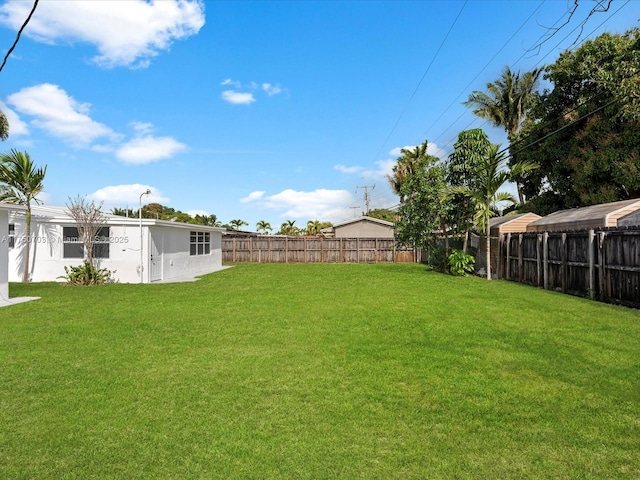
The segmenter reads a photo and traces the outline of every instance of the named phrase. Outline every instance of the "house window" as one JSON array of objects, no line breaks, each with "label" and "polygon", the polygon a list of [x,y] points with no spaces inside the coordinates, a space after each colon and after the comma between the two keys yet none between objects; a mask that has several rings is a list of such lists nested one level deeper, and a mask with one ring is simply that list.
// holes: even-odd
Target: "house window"
[{"label": "house window", "polygon": [[[84,246],[76,227],[63,227],[63,258],[84,258]],[[109,227],[101,227],[97,234],[93,246],[93,258],[109,258]]]},{"label": "house window", "polygon": [[191,231],[190,234],[190,256],[201,255],[206,255],[210,254],[210,232],[199,232]]},{"label": "house window", "polygon": [[15,246],[15,224],[9,224],[8,227],[8,248],[14,248]]}]

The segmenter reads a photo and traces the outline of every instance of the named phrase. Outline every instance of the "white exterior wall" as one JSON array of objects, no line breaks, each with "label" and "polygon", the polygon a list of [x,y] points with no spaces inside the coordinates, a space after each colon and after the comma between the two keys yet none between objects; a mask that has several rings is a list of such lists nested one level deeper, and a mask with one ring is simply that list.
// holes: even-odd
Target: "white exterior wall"
[{"label": "white exterior wall", "polygon": [[[201,275],[218,270],[222,267],[221,232],[210,232],[211,244],[211,251],[210,255],[190,256],[190,231],[198,231],[197,225],[193,228],[176,226],[151,226],[142,224],[142,239],[143,283],[150,282],[150,247],[151,243],[150,230],[159,250],[161,262],[161,276],[155,280],[169,280],[180,277]],[[31,281],[37,282],[50,281],[62,281],[65,274],[64,267],[82,265],[83,259],[78,258],[63,258],[63,226],[75,227],[73,222],[61,224],[57,223],[39,222],[35,215],[32,219],[32,235],[30,259],[31,267]],[[109,259],[96,259],[100,268],[105,268],[114,272],[114,278],[120,283],[140,283],[139,266],[141,259],[140,244],[140,227],[132,222],[120,225],[114,224],[108,225],[110,230]],[[26,226],[23,218],[9,219],[15,226],[16,247],[9,250],[8,280],[18,282],[22,279],[24,256],[23,250]],[[0,295],[2,292],[2,275],[0,271]],[[0,258],[3,253],[0,246]],[[6,232],[9,226],[4,226]],[[0,229],[2,220],[0,216]]]},{"label": "white exterior wall", "polygon": [[[180,277],[201,275],[215,271],[222,267],[222,232],[210,232],[210,255],[190,255],[190,231],[199,231],[195,224],[193,230],[183,228],[151,227],[151,237],[156,246],[161,253],[161,268],[162,280],[166,281]],[[151,267],[149,261],[145,267],[145,282],[150,281]],[[146,255],[148,261],[150,255]],[[149,247],[146,252],[150,252]]]},{"label": "white exterior wall", "polygon": [[8,291],[8,242],[6,236],[8,232],[8,211],[0,209],[0,237],[3,241],[0,241],[0,302],[3,300],[8,300],[9,296]]}]

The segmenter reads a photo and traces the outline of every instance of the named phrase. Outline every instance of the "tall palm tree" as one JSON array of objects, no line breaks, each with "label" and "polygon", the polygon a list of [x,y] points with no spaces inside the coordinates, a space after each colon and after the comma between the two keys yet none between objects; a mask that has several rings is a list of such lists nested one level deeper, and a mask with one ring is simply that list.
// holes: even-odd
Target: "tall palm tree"
[{"label": "tall palm tree", "polygon": [[394,193],[400,197],[400,203],[404,203],[405,196],[402,192],[402,186],[406,181],[407,177],[415,173],[417,165],[420,159],[425,158],[427,155],[428,142],[426,141],[420,145],[409,149],[402,148],[400,152],[401,154],[398,158],[395,165],[392,169],[392,174],[386,176]]},{"label": "tall palm tree", "polygon": [[47,167],[36,168],[26,151],[22,152],[13,149],[8,153],[0,154],[0,184],[0,201],[22,205],[26,206],[26,232],[25,261],[23,275],[23,282],[28,282],[29,277],[31,222],[31,205],[33,201],[40,203],[36,197],[43,189],[43,180],[45,176]]},{"label": "tall palm tree", "polygon": [[256,223],[256,230],[265,234],[273,230],[269,222],[265,221],[266,220],[261,220]]},{"label": "tall palm tree", "polygon": [[512,165],[510,170],[506,168],[506,153],[500,151],[500,144],[490,144],[487,139],[487,147],[475,173],[475,179],[473,188],[463,187],[467,191],[475,206],[474,222],[479,232],[485,233],[486,247],[487,279],[491,281],[490,242],[490,218],[498,213],[498,204],[502,202],[516,203],[516,199],[509,192],[500,192],[499,189],[508,181],[512,180],[514,176],[537,167],[537,165],[520,163]]},{"label": "tall palm tree", "polygon": [[[521,75],[520,71],[512,72],[509,67],[505,66],[499,79],[486,85],[487,92],[473,91],[464,105],[473,109],[473,113],[478,117],[488,120],[496,127],[502,127],[506,130],[510,142],[512,142],[526,117],[533,93],[537,86],[542,69],[535,69]],[[520,204],[524,203],[524,199],[521,182],[516,182]]]}]

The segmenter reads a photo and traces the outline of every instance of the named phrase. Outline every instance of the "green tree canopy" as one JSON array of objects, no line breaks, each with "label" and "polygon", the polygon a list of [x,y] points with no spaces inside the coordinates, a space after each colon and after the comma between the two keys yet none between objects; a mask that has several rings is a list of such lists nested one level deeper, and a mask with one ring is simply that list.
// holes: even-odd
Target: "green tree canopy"
[{"label": "green tree canopy", "polygon": [[413,171],[407,174],[402,184],[400,193],[404,196],[404,202],[399,206],[395,229],[395,237],[397,242],[404,245],[426,248],[433,245],[447,213],[446,192],[447,188],[445,167],[441,165],[437,157],[426,154],[426,148],[427,142],[423,142],[424,149],[413,164]]},{"label": "green tree canopy", "polygon": [[536,161],[542,168],[526,175],[523,181],[524,191],[531,203],[525,208],[543,215],[561,209],[640,197],[640,67],[640,29],[635,28],[623,34],[605,34],[583,43],[579,48],[563,52],[556,62],[546,67],[544,77],[552,83],[552,88],[537,96],[535,108],[512,147],[513,161]]},{"label": "green tree canopy", "polygon": [[[507,66],[505,66],[499,79],[486,85],[486,92],[478,91],[473,91],[464,105],[473,109],[473,113],[479,117],[488,120],[496,127],[502,127],[506,130],[510,143],[519,131],[529,112],[533,103],[534,95],[542,69],[537,69],[521,74],[520,71],[514,72]],[[522,205],[525,199],[522,184],[522,179],[516,178],[519,200]]]}]

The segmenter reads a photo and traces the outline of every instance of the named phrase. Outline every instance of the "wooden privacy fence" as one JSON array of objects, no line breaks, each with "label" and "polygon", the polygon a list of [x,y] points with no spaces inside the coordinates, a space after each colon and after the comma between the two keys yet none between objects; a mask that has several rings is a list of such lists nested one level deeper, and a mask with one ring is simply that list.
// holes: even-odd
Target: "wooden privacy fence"
[{"label": "wooden privacy fence", "polygon": [[586,230],[563,232],[531,232],[515,234],[502,234],[499,239],[497,262],[497,274],[499,278],[516,281],[579,296],[585,296],[605,302],[618,303],[640,309],[640,229],[635,227],[627,229],[617,229]]},{"label": "wooden privacy fence", "polygon": [[241,238],[235,237],[222,237],[222,251],[223,261],[236,263],[241,262],[274,263],[357,263],[416,262],[416,255],[413,249],[398,247],[393,238],[315,238],[277,237],[266,236]]}]

